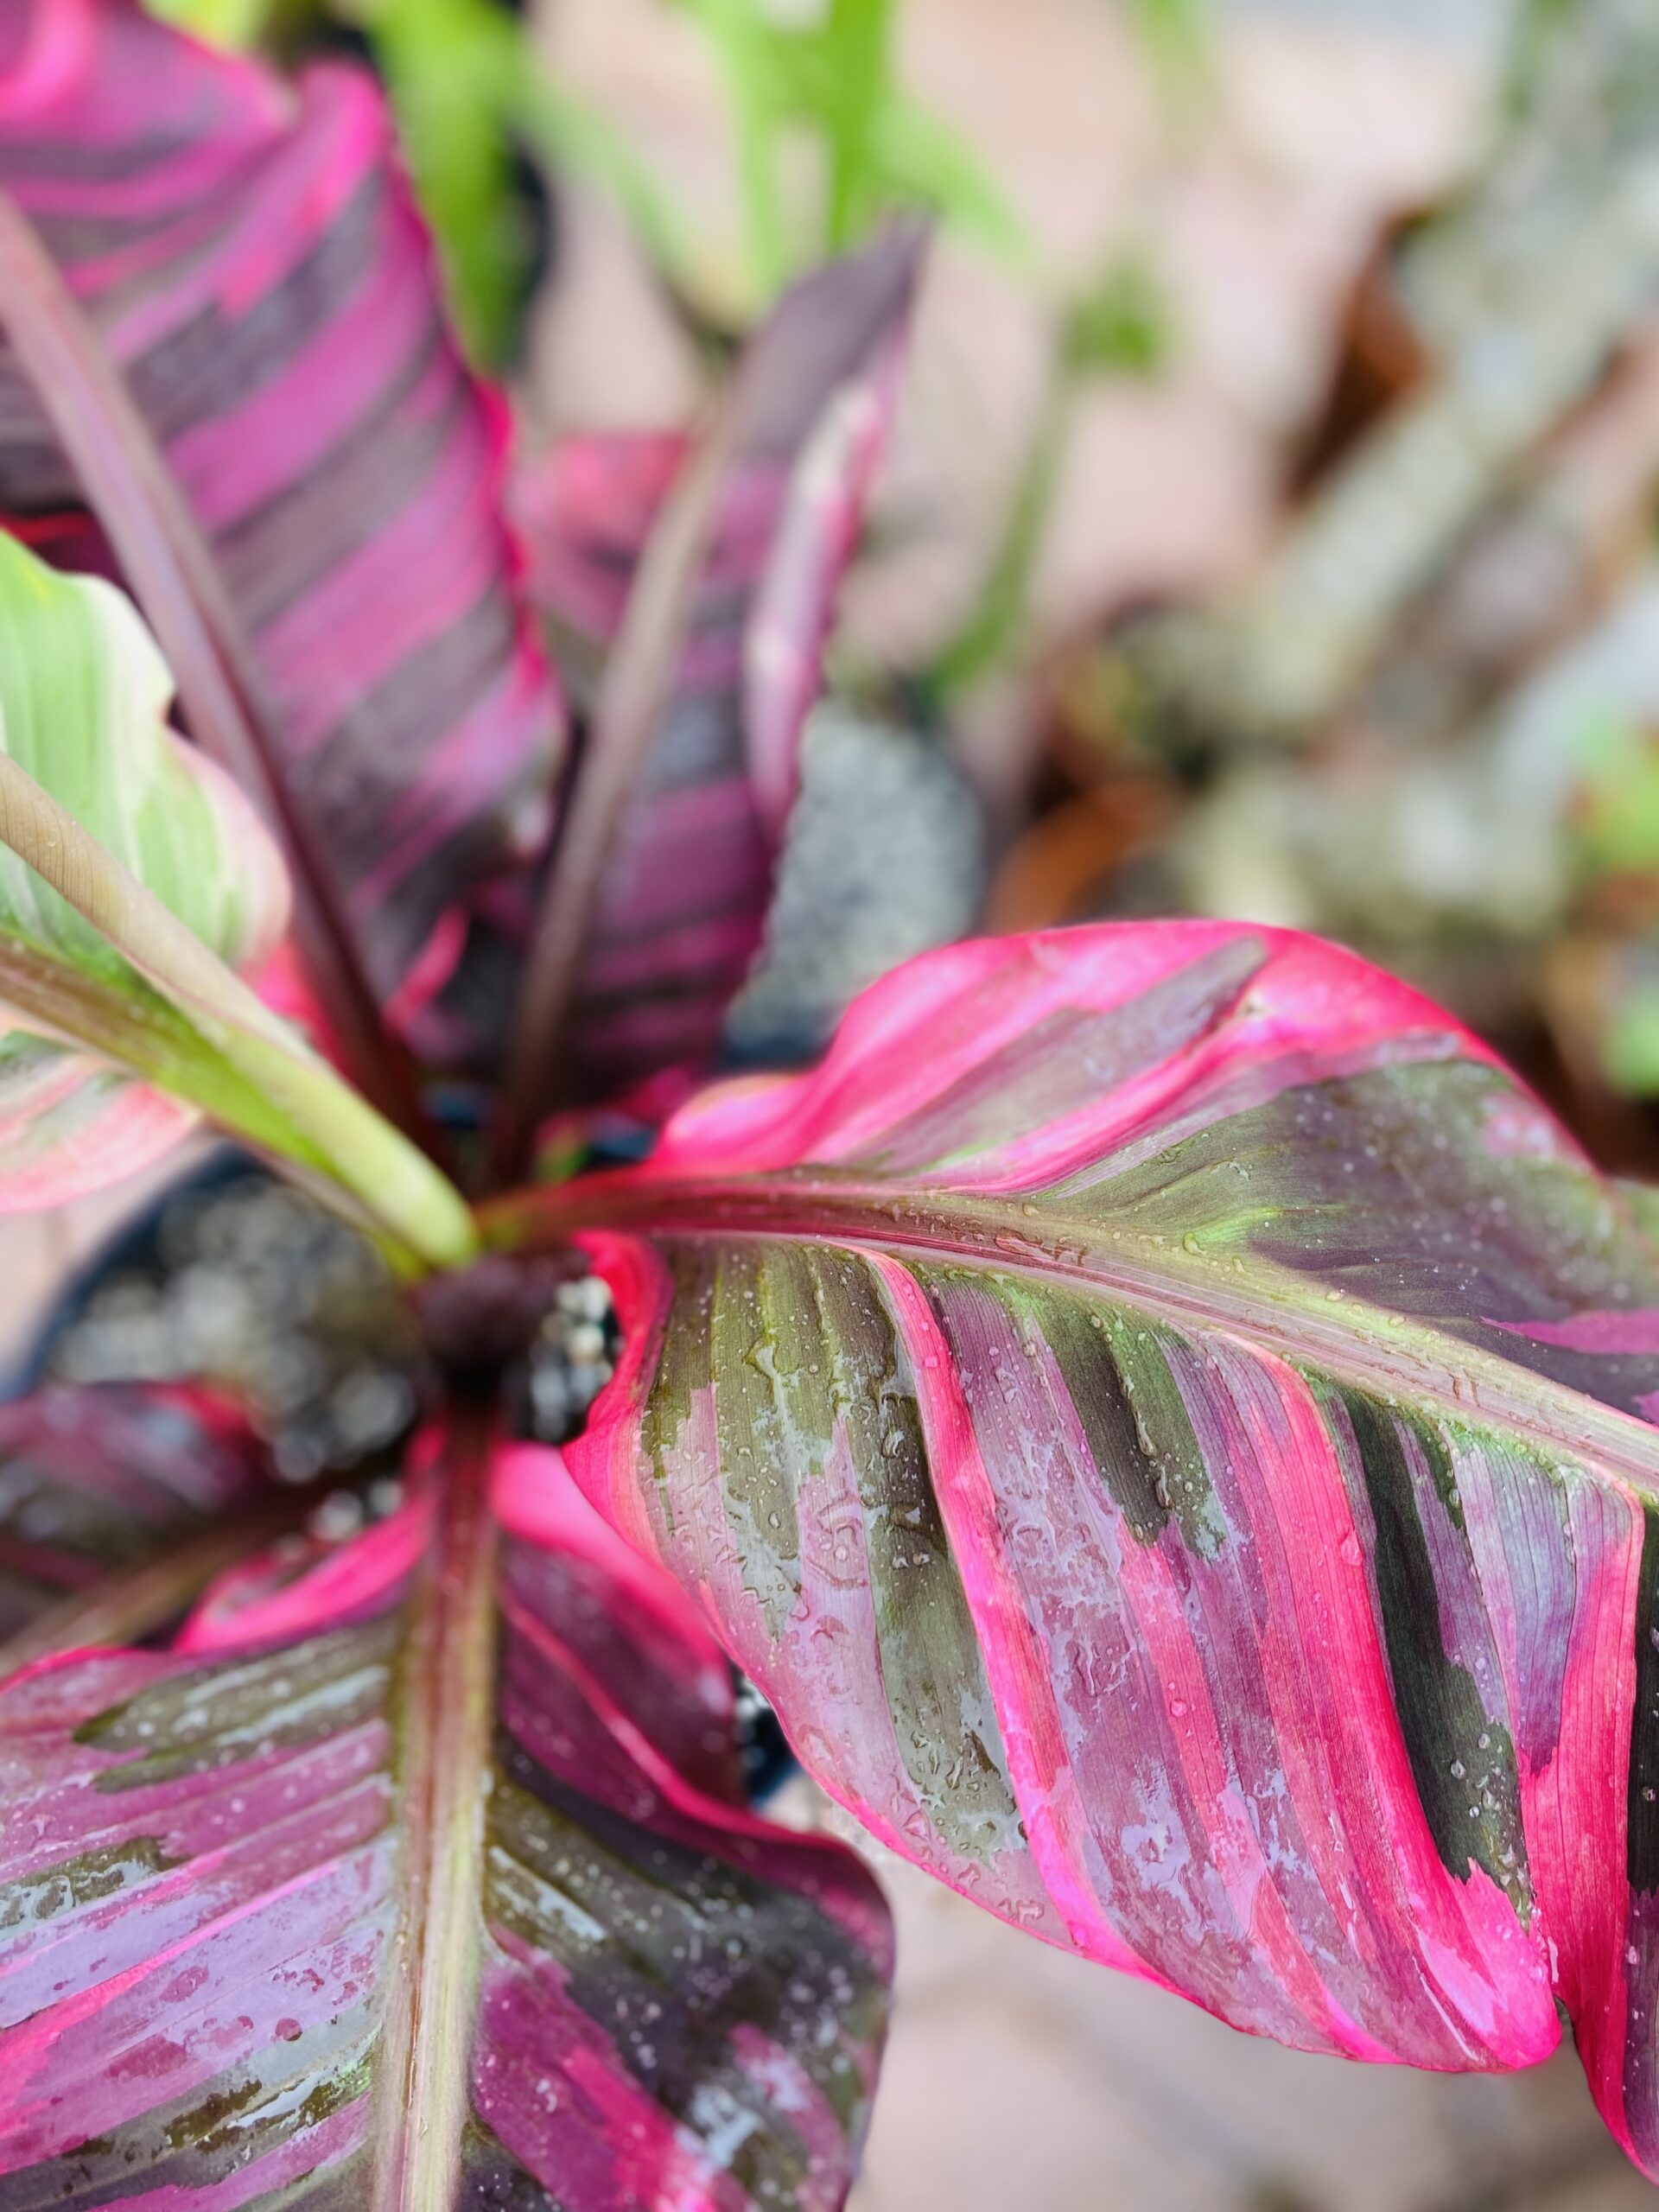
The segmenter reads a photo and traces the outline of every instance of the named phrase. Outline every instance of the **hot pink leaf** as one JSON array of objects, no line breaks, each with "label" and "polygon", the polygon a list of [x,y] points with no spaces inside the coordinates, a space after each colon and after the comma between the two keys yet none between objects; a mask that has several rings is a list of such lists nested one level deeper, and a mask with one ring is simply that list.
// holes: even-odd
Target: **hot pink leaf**
[{"label": "hot pink leaf", "polygon": [[569,1478],[556,1452],[523,1444],[499,1451],[493,1471],[493,1508],[544,1584],[559,1586],[554,1611],[581,1624],[578,1642],[586,1664],[676,1770],[708,1795],[737,1804],[744,1801],[736,1751],[734,1688],[729,1664],[697,1609],[670,1576],[622,1541]]},{"label": "hot pink leaf", "polygon": [[[292,89],[255,62],[211,51],[162,26],[130,0],[9,0],[0,10],[0,181],[33,219],[125,379],[210,544],[273,705],[282,773],[344,896],[373,985],[404,1014],[435,989],[460,944],[466,906],[478,888],[543,842],[560,721],[551,678],[514,598],[514,554],[500,515],[505,410],[471,379],[445,327],[431,248],[398,162],[383,99],[365,74],[341,66],[317,67]],[[22,514],[59,510],[77,491],[16,363],[0,354],[0,505]]]},{"label": "hot pink leaf", "polygon": [[537,1195],[505,1230],[582,1239],[619,1298],[626,1355],[569,1458],[582,1486],[626,1535],[671,1568],[777,1708],[806,1765],[892,1847],[1047,1940],[1180,1990],[1237,2025],[1313,2050],[1447,2069],[1523,2066],[1551,2049],[1564,2003],[1607,2123],[1649,2172],[1659,2171],[1659,1435],[1643,1416],[1659,1402],[1659,1262],[1650,1205],[1608,1184],[1489,1052],[1417,995],[1325,944],[1267,929],[1195,922],[1109,927],[959,946],[902,969],[858,1001],[816,1072],[717,1089],[674,1118],[647,1167]]},{"label": "hot pink leaf", "polygon": [[[573,2212],[740,2212],[763,2206],[832,2212],[845,2195],[879,2050],[891,1938],[874,1887],[841,1846],[773,1828],[688,1779],[666,1748],[690,1722],[704,1738],[730,1717],[697,1688],[709,1644],[700,1629],[676,1641],[677,1596],[651,1601],[652,1635],[631,1649],[626,1625],[650,1570],[637,1560],[613,1582],[614,1538],[556,1490],[567,1480],[555,1456],[515,1454],[494,1472],[463,1451],[393,1519],[308,1565],[246,1569],[200,1613],[180,1653],[90,1652],[27,1670],[0,1688],[0,1769],[8,1816],[0,1848],[0,2169],[9,2202],[238,2205],[349,2195],[390,2205],[552,2202]],[[485,1510],[486,1482],[509,1517],[505,1530]]]},{"label": "hot pink leaf", "polygon": [[[760,945],[776,859],[797,785],[803,724],[821,685],[821,657],[841,575],[855,544],[893,400],[920,249],[907,232],[812,275],[790,293],[755,337],[737,369],[738,442],[683,646],[679,683],[623,823],[601,891],[569,1044],[575,1094],[602,1097],[667,1066],[705,1067],[719,1048],[721,1020]],[[620,436],[569,439],[516,480],[514,510],[530,554],[528,588],[576,669],[593,669],[614,641],[638,563],[687,448],[679,436]]]}]

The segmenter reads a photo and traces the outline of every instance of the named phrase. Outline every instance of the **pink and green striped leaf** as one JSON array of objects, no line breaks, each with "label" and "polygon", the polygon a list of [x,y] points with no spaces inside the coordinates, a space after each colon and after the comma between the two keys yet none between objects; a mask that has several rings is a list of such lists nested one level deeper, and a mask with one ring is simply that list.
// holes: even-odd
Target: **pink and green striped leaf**
[{"label": "pink and green striped leaf", "polygon": [[[822,683],[821,658],[842,575],[855,545],[896,392],[921,248],[916,234],[896,232],[861,253],[816,272],[790,292],[756,335],[736,368],[734,447],[680,653],[678,679],[624,819],[601,886],[571,1022],[568,1095],[602,1098],[670,1067],[701,1071],[719,1052],[723,1017],[760,946],[779,849],[797,788],[802,726]],[[529,555],[528,588],[570,667],[591,677],[616,639],[640,556],[688,453],[689,440],[669,435],[569,439],[518,479],[513,505]]]},{"label": "pink and green striped leaf", "polygon": [[[318,67],[292,87],[255,62],[199,46],[125,0],[8,0],[0,10],[0,184],[31,219],[124,382],[211,550],[219,584],[251,646],[277,778],[334,883],[372,986],[404,1014],[434,989],[459,946],[472,897],[544,841],[561,724],[554,683],[515,596],[515,555],[499,511],[505,413],[470,377],[445,326],[432,251],[400,165],[383,99],[367,75],[343,66]],[[0,351],[0,507],[23,516],[60,511],[79,489],[16,359]]]},{"label": "pink and green striped leaf", "polygon": [[1452,2069],[1524,2066],[1554,2046],[1564,2004],[1608,2125],[1659,2176],[1659,1262],[1651,1206],[1606,1181],[1489,1052],[1413,991],[1315,939],[1197,921],[1093,929],[959,946],[903,968],[858,1000],[816,1072],[723,1087],[682,1109],[648,1166],[515,1201],[497,1223],[504,1238],[579,1236],[617,1294],[627,1349],[569,1458],[582,1486],[626,1537],[671,1569],[777,1709],[807,1768],[887,1843],[1014,1923],[1185,1993],[1236,2025],[1312,2050]]},{"label": "pink and green striped leaf", "polygon": [[842,1846],[767,1827],[734,1802],[729,1670],[675,1589],[626,1551],[574,1494],[554,1454],[453,1446],[400,1514],[339,1551],[252,1566],[230,1576],[169,1655],[94,1650],[27,1669],[0,1688],[0,1767],[8,1812],[0,1851],[0,2196],[10,2204],[557,2205],[563,2212],[833,2212],[845,2196],[880,2048],[891,1938],[874,1886]]}]

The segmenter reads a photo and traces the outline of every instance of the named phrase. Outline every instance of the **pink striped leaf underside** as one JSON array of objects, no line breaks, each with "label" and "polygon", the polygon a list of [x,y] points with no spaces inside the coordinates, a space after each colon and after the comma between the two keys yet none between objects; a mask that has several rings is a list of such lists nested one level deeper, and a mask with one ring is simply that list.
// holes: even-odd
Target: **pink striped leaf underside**
[{"label": "pink striped leaf underside", "polygon": [[1524,2066],[1552,2049],[1564,2003],[1606,2122],[1646,2170],[1659,2175],[1659,1307],[1655,1203],[1605,1181],[1490,1052],[1413,991],[1321,942],[1264,928],[1185,921],[961,944],[901,969],[858,1000],[816,1072],[717,1088],[670,1122],[653,1163],[507,1209],[503,1233],[580,1236],[618,1296],[627,1350],[569,1459],[584,1489],[630,1540],[671,1567],[779,1711],[804,1764],[887,1843],[1015,1924],[1188,1995],[1234,2024],[1313,2050],[1454,2069]]},{"label": "pink striped leaf underside", "polygon": [[842,1846],[770,1827],[741,1808],[733,1751],[731,1673],[676,1585],[620,1545],[547,1452],[507,1450],[493,1462],[494,1513],[485,1503],[486,1461],[447,1465],[395,1516],[343,1548],[278,1554],[227,1575],[168,1655],[106,1649],[35,1664],[0,1688],[0,2202],[9,2206],[513,2206],[528,2212],[834,2212],[847,2190],[881,2039],[891,1934],[874,1885]]},{"label": "pink striped leaf underside", "polygon": [[[719,1051],[722,1019],[760,946],[778,852],[797,786],[802,726],[821,685],[821,658],[842,575],[856,542],[894,399],[921,248],[915,233],[897,232],[797,284],[752,340],[736,371],[737,443],[688,623],[677,684],[622,824],[600,895],[568,1044],[574,1090],[588,1099],[613,1094],[667,1067],[702,1071]],[[689,446],[675,435],[571,438],[516,480],[513,510],[529,555],[528,590],[571,667],[594,671],[615,641],[639,562]]]},{"label": "pink striped leaf underside", "polygon": [[174,1385],[48,1385],[0,1405],[0,1673],[9,1669],[8,1647],[20,1636],[26,1639],[54,1612],[109,1591],[112,1584],[269,1502],[271,1493],[261,1456],[236,1409],[206,1391]]},{"label": "pink striped leaf underside", "polygon": [[[270,700],[279,771],[340,889],[373,986],[404,1014],[434,989],[459,946],[471,896],[544,841],[561,721],[553,680],[516,597],[515,555],[500,512],[505,411],[470,378],[444,322],[434,256],[398,160],[383,97],[365,73],[321,66],[291,87],[254,61],[209,50],[156,21],[130,0],[0,0],[0,182],[35,223],[145,416],[214,556]],[[0,507],[22,516],[60,510],[77,489],[16,363],[0,348]]]},{"label": "pink striped leaf underside", "polygon": [[198,1118],[191,1107],[55,1044],[15,1031],[0,1035],[0,1213],[45,1211],[131,1176],[165,1157],[190,1131]]}]

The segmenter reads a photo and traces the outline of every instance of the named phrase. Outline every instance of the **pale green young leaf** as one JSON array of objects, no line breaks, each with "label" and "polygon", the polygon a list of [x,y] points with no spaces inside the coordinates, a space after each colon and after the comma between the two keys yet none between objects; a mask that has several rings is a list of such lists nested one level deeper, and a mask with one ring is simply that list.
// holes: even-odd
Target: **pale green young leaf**
[{"label": "pale green young leaf", "polygon": [[[0,536],[0,748],[68,808],[210,946],[237,967],[257,967],[278,942],[288,918],[287,881],[277,854],[234,785],[165,727],[172,683],[158,652],[129,601],[102,581],[58,577],[9,537]],[[55,1039],[0,1023],[0,1213],[42,1209],[119,1179],[156,1161],[190,1132],[199,1109]],[[62,958],[118,984],[125,967],[87,922],[13,852],[0,848],[0,906],[12,965],[26,957]]]},{"label": "pale green young leaf", "polygon": [[[279,943],[288,921],[288,887],[281,856],[238,789],[209,760],[179,739],[166,724],[174,684],[158,649],[129,599],[101,579],[58,575],[13,538],[0,533],[0,747],[218,956],[238,969],[255,969]],[[12,852],[0,853],[0,926],[45,949],[95,966],[115,961],[93,929]]]},{"label": "pale green young leaf", "polygon": [[261,1002],[231,963],[255,970],[275,947],[287,919],[287,890],[281,857],[231,782],[166,727],[171,686],[157,651],[129,601],[100,581],[54,575],[12,538],[0,537],[0,999],[10,1017],[0,1029],[0,1210],[58,1202],[150,1161],[200,1114],[341,1187],[407,1255],[438,1265],[465,1256],[472,1238],[465,1206],[444,1179]]}]

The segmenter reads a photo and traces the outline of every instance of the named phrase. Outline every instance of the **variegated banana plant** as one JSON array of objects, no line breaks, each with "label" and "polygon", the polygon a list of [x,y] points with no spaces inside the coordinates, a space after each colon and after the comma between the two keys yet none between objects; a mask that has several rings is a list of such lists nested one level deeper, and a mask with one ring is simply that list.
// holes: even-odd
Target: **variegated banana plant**
[{"label": "variegated banana plant", "polygon": [[[567,448],[503,494],[499,407],[462,369],[374,88],[338,67],[290,85],[193,46],[119,0],[0,1],[0,1208],[51,1205],[155,1160],[205,1118],[349,1214],[402,1276],[443,1382],[409,1448],[396,1510],[343,1541],[293,1530],[239,1409],[188,1389],[47,1389],[0,1409],[0,1562],[10,1590],[44,1589],[0,1680],[0,2209],[370,2204],[378,2212],[834,2212],[849,2185],[881,2047],[892,1937],[879,1892],[853,1853],[755,1814],[736,1757],[734,1664],[765,1691],[806,1770],[881,1841],[1018,1926],[1303,2049],[1452,2069],[1528,2065],[1571,2023],[1608,2126],[1659,2174],[1659,1199],[1605,1179],[1488,1050],[1412,991],[1318,940],[1225,923],[1155,923],[963,944],[899,969],[855,1002],[820,1066],[692,1091],[636,1166],[593,1166],[582,1138],[594,1102],[660,1099],[706,1071],[760,930],[833,595],[874,462],[917,261],[906,237],[817,274],[782,302],[696,442]],[[564,1454],[515,1436],[502,1378],[564,1264],[604,1276],[623,1328],[617,1370]],[[580,741],[568,751],[538,610],[565,659]]]}]

